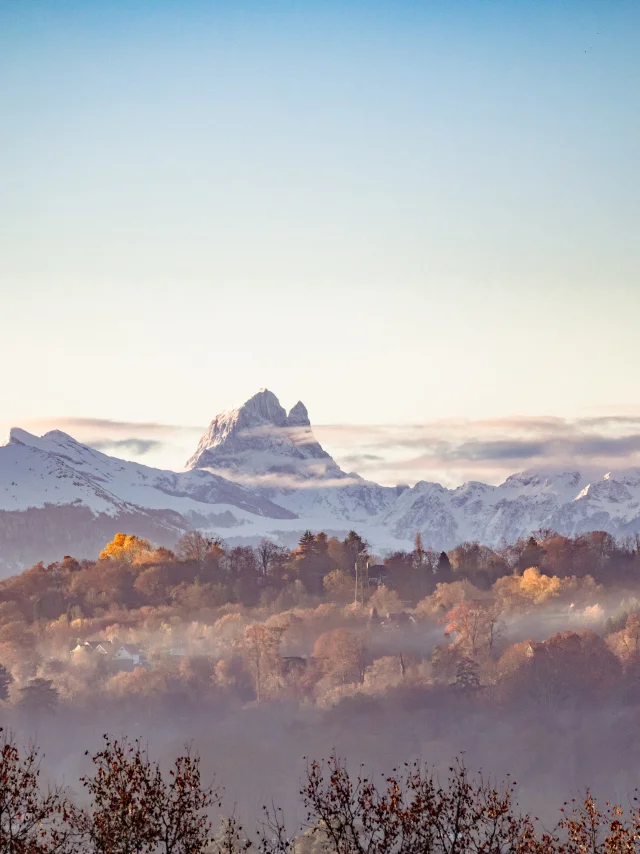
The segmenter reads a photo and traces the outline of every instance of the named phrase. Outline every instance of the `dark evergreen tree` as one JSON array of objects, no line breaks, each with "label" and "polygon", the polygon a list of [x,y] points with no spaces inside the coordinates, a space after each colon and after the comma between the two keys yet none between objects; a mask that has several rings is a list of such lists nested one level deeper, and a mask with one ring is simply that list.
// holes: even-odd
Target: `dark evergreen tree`
[{"label": "dark evergreen tree", "polygon": [[535,537],[531,536],[528,540],[518,559],[516,567],[519,575],[526,569],[532,567],[536,567],[541,568],[545,555],[545,550],[538,542]]},{"label": "dark evergreen tree", "polygon": [[295,555],[296,564],[300,579],[311,594],[322,595],[323,591],[323,578],[332,568],[332,562],[328,552],[328,539],[325,533],[321,532],[315,536],[309,531],[305,531],[299,541],[299,545]]},{"label": "dark evergreen tree", "polygon": [[436,583],[451,583],[454,579],[454,575],[449,558],[446,552],[442,551],[439,557],[436,569],[435,578]]},{"label": "dark evergreen tree", "polygon": [[41,678],[37,678],[29,681],[27,685],[20,689],[20,706],[25,712],[38,714],[45,713],[50,713],[54,711],[57,705],[59,695],[51,680]]},{"label": "dark evergreen tree", "polygon": [[307,556],[313,552],[315,544],[315,539],[314,535],[310,530],[306,530],[301,536],[299,540],[298,550],[302,555]]},{"label": "dark evergreen tree", "polygon": [[460,660],[456,669],[456,676],[453,685],[455,689],[466,693],[475,691],[480,688],[480,680],[478,670],[478,666],[473,659],[466,657]]},{"label": "dark evergreen tree", "polygon": [[12,676],[5,666],[0,664],[0,701],[6,701],[9,696],[9,686],[13,680]]},{"label": "dark evergreen tree", "polygon": [[355,531],[350,530],[343,542],[345,550],[349,556],[352,571],[355,566],[356,561],[360,558],[366,557],[367,549],[367,544]]}]

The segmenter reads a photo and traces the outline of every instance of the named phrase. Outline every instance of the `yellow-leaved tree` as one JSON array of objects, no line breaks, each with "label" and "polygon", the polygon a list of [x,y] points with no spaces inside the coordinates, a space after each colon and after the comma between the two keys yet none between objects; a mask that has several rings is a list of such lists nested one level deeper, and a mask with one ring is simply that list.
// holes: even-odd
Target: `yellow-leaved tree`
[{"label": "yellow-leaved tree", "polygon": [[526,610],[535,605],[542,605],[552,598],[558,597],[563,591],[566,586],[566,580],[562,580],[555,576],[543,575],[538,567],[531,567],[524,570],[521,576],[505,576],[497,581],[493,586],[493,590],[507,610]]},{"label": "yellow-leaved tree", "polygon": [[103,550],[99,556],[100,560],[110,559],[115,560],[119,560],[128,563],[132,563],[153,551],[153,548],[149,542],[134,535],[129,535],[122,533],[116,533],[113,539]]}]

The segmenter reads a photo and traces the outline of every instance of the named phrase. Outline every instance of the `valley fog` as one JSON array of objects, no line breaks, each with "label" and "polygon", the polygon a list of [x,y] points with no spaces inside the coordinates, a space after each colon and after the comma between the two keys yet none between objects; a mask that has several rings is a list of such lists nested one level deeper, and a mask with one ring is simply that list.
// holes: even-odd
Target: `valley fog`
[{"label": "valley fog", "polygon": [[235,812],[250,828],[260,822],[263,805],[278,804],[296,828],[304,819],[298,792],[307,762],[335,754],[377,776],[418,758],[444,776],[455,757],[462,757],[469,770],[516,781],[519,803],[551,826],[564,799],[588,787],[606,799],[623,800],[635,787],[638,756],[637,726],[640,695],[640,589],[633,581],[639,560],[635,546],[598,533],[571,540],[550,532],[522,540],[498,553],[469,542],[440,556],[423,548],[419,536],[412,552],[392,552],[375,564],[365,541],[352,531],[344,540],[308,532],[291,551],[265,541],[257,548],[229,546],[192,531],[172,551],[132,536],[117,535],[94,562],[65,561],[32,569],[0,583],[0,657],[5,696],[3,723],[24,744],[35,738],[45,754],[43,770],[47,778],[65,783],[81,799],[78,781],[104,736],[140,738],[165,766],[190,744],[202,758],[204,775],[226,789],[220,816]]}]

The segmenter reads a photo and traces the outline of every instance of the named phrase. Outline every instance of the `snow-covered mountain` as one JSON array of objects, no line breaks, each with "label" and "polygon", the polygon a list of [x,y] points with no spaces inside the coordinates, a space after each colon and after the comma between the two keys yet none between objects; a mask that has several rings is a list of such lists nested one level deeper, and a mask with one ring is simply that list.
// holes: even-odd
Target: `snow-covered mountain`
[{"label": "snow-covered mountain", "polygon": [[325,521],[334,525],[367,520],[390,508],[398,495],[398,490],[363,480],[358,474],[344,472],[315,439],[306,408],[300,400],[288,414],[271,391],[263,388],[241,406],[218,415],[201,438],[196,453],[186,462],[189,470],[203,469],[252,486],[261,493],[299,517]]},{"label": "snow-covered mountain", "polygon": [[53,430],[41,437],[13,428],[8,442],[0,448],[0,572],[5,574],[40,560],[50,561],[72,552],[76,557],[92,557],[117,530],[124,530],[169,545],[190,526],[222,535],[228,542],[255,542],[265,535],[291,545],[306,528],[342,535],[354,527],[379,551],[410,546],[417,531],[433,549],[445,549],[472,539],[492,546],[547,527],[569,535],[601,529],[620,537],[640,531],[640,468],[610,473],[590,481],[577,472],[529,471],[513,475],[497,486],[471,482],[452,490],[423,480],[410,489],[384,487],[343,471],[314,438],[306,408],[300,402],[287,413],[272,392],[264,389],[241,406],[215,417],[183,472],[162,470],[114,458],[80,443],[65,433]]},{"label": "snow-covered mountain", "polygon": [[7,443],[0,447],[0,572],[21,568],[40,559],[53,560],[68,552],[80,557],[94,556],[104,542],[120,529],[169,545],[185,530],[194,527],[220,531],[266,517],[273,523],[294,518],[293,513],[246,487],[204,470],[177,472],[156,469],[109,456],[80,443],[65,433],[56,430],[39,437],[14,427]]},{"label": "snow-covered mountain", "polygon": [[274,394],[266,389],[262,389],[241,406],[217,415],[199,442],[197,450],[187,462],[187,469],[207,469],[262,485],[280,485],[312,479],[343,478],[348,477],[314,438],[306,408],[300,400],[288,414]]},{"label": "snow-covered mountain", "polygon": [[470,482],[454,489],[448,489],[438,484],[421,481],[401,495],[389,511],[381,515],[378,521],[381,527],[397,538],[404,539],[419,530],[424,541],[437,549],[447,549],[456,543],[475,540],[494,547],[505,541],[509,542],[540,529],[550,529],[566,535],[575,535],[595,530],[604,530],[620,538],[640,530],[640,468],[618,472],[609,472],[597,481],[588,482],[578,471],[527,471],[512,475],[498,486]]},{"label": "snow-covered mountain", "polygon": [[157,469],[112,457],[82,444],[67,434],[56,430],[39,437],[14,427],[7,444],[0,448],[0,510],[18,510],[49,505],[83,504],[93,512],[116,516],[123,511],[142,508],[149,510],[172,510],[188,518],[209,513],[216,507],[232,508],[254,515],[266,515],[276,519],[292,518],[292,514],[245,487],[205,470],[178,472]]}]

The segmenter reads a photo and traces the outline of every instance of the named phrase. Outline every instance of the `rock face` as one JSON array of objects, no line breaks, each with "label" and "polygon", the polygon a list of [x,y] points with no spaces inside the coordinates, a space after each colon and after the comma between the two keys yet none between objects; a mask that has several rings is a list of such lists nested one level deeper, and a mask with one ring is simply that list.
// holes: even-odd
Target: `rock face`
[{"label": "rock face", "polygon": [[201,439],[195,453],[186,463],[188,469],[205,468],[258,484],[292,486],[298,478],[303,481],[312,478],[347,477],[313,436],[306,407],[300,401],[287,413],[273,393],[266,389],[262,389],[240,407],[217,415]]},{"label": "rock face", "polygon": [[389,508],[396,495],[396,490],[365,481],[357,475],[345,473],[315,439],[305,405],[300,401],[287,413],[273,393],[265,388],[238,408],[222,413],[215,418],[201,439],[196,452],[186,464],[190,470],[202,468],[251,486],[300,518],[309,520],[309,526],[349,527],[349,523],[366,521]]},{"label": "rock face", "polygon": [[183,473],[157,469],[111,457],[80,443],[65,433],[53,430],[40,438],[17,428],[11,431],[9,442],[0,447],[0,575],[40,560],[55,560],[72,551],[76,557],[93,557],[116,530],[125,530],[169,545],[190,526],[221,535],[230,543],[255,543],[265,535],[291,545],[305,529],[322,530],[342,536],[355,527],[378,552],[411,546],[416,533],[421,532],[424,544],[440,551],[474,539],[492,547],[547,527],[568,536],[601,529],[621,538],[640,531],[640,469],[610,472],[591,482],[575,471],[528,471],[513,475],[497,487],[472,481],[452,490],[423,480],[411,488],[386,488],[343,471],[314,438],[306,408],[300,401],[287,413],[273,393],[264,388],[241,406],[217,416],[206,431]]}]

